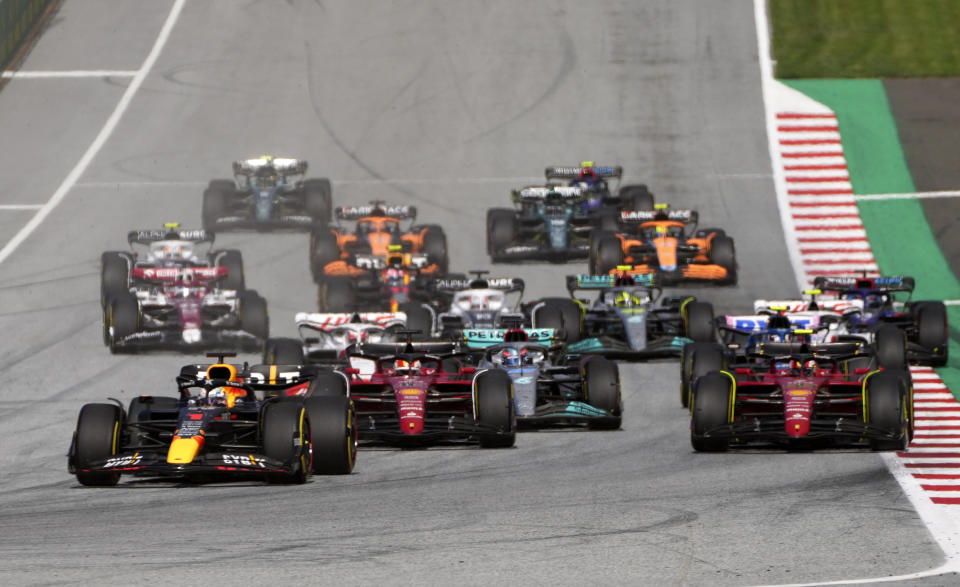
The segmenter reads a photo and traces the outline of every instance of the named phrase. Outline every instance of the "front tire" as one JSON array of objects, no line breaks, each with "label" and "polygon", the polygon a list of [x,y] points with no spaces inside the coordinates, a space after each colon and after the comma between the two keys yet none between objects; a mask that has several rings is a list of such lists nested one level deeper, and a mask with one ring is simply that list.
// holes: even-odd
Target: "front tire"
[{"label": "front tire", "polygon": [[478,375],[476,382],[476,396],[478,421],[488,427],[492,427],[496,431],[488,431],[481,433],[479,438],[480,446],[484,448],[508,448],[514,446],[516,437],[516,418],[511,379],[505,372],[497,370],[489,370]]},{"label": "front tire", "polygon": [[112,404],[87,404],[82,407],[78,419],[75,440],[76,475],[78,482],[85,486],[115,486],[120,478],[120,472],[94,472],[81,470],[94,462],[103,460],[117,454],[119,446],[123,416],[120,408]]},{"label": "front tire", "polygon": [[603,357],[595,356],[588,359],[584,365],[584,385],[586,402],[593,407],[605,412],[606,416],[590,424],[591,428],[604,429],[619,429],[622,421],[622,399],[619,373],[617,364]]},{"label": "front tire", "polygon": [[235,185],[233,181],[229,180],[212,180],[203,193],[202,208],[202,224],[205,231],[210,232],[215,232],[217,220],[225,215],[227,210],[229,200],[232,196],[235,190]]},{"label": "front tire", "polygon": [[574,300],[567,298],[544,298],[542,306],[535,311],[532,319],[534,328],[551,328],[555,330],[555,336],[558,341],[570,344],[580,341],[585,335],[582,311],[580,305]]},{"label": "front tire", "polygon": [[245,288],[245,277],[242,256],[240,250],[223,250],[217,257],[217,265],[227,269],[227,276],[222,279],[220,283],[221,288],[226,290],[243,291]]},{"label": "front tire", "polygon": [[689,301],[684,308],[686,336],[695,342],[716,342],[716,331],[713,307],[709,302]]},{"label": "front tire", "polygon": [[691,444],[696,452],[710,452],[725,451],[728,447],[728,440],[723,438],[704,436],[729,422],[728,415],[731,390],[730,381],[726,375],[714,372],[706,375],[694,382],[693,401],[691,416]]},{"label": "front tire", "polygon": [[909,442],[909,418],[908,395],[904,389],[903,380],[897,372],[881,372],[873,375],[867,380],[867,403],[865,407],[867,414],[866,420],[871,427],[881,428],[895,434],[895,438],[889,440],[883,439],[870,439],[870,448],[875,451],[903,450]]},{"label": "front tire", "polygon": [[314,226],[320,227],[325,226],[329,223],[332,209],[332,189],[330,180],[326,178],[313,178],[304,181],[304,205],[306,213],[311,216]]},{"label": "front tire", "polygon": [[313,473],[325,475],[339,475],[352,473],[356,461],[358,441],[358,430],[355,413],[352,401],[344,395],[336,396],[310,396],[305,402],[310,422],[311,442],[313,449]]},{"label": "front tire", "polygon": [[130,267],[125,253],[110,251],[103,253],[101,257],[101,306],[106,309],[113,298],[128,292],[130,287],[129,277]]},{"label": "front tire", "polygon": [[504,209],[497,208],[488,210],[486,222],[487,232],[487,248],[489,256],[494,257],[502,253],[503,249],[512,244],[517,237],[518,225],[516,213],[510,209]]},{"label": "front tire", "polygon": [[271,481],[276,481],[300,484],[305,482],[313,466],[310,423],[306,414],[306,408],[298,402],[274,402],[267,405],[263,412],[262,436],[263,440],[263,452],[268,458],[277,460],[292,468],[292,472],[287,476],[272,478]]}]

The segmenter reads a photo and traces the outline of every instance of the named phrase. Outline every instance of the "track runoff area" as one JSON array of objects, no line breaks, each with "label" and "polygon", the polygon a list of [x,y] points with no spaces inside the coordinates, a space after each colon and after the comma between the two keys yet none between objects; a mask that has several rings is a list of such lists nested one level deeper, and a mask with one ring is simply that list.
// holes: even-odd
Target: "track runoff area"
[{"label": "track runoff area", "polygon": [[[960,191],[854,195],[846,163],[836,115],[830,108],[775,80],[770,55],[766,0],[754,0],[769,147],[781,219],[798,288],[808,289],[816,275],[880,274],[856,202],[865,200],[960,197]],[[907,450],[880,455],[943,551],[946,561],[938,568],[896,577],[852,578],[819,585],[905,581],[960,571],[960,404],[931,367],[911,367],[915,385],[915,437]],[[960,300],[947,300],[947,304],[960,305]]]}]

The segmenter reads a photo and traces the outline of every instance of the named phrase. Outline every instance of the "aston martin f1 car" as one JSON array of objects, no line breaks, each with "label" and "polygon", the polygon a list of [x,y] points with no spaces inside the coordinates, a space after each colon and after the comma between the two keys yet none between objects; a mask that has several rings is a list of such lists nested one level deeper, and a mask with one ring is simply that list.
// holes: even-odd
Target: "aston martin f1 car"
[{"label": "aston martin f1 car", "polygon": [[618,366],[613,362],[600,356],[574,357],[570,360],[562,359],[556,361],[551,358],[556,352],[541,342],[549,343],[553,333],[552,329],[536,329],[484,330],[475,329],[465,332],[467,345],[499,339],[501,341],[486,347],[478,365],[479,369],[499,369],[508,374],[513,384],[518,424],[533,426],[585,424],[592,428],[615,429],[620,427],[623,410]]},{"label": "aston martin f1 car", "polygon": [[301,338],[270,338],[264,343],[263,362],[269,364],[305,364],[334,363],[347,348],[360,342],[389,343],[404,340],[398,333],[406,328],[407,316],[402,312],[311,313],[301,312],[296,314],[295,319]]},{"label": "aston martin f1 car", "polygon": [[[321,283],[331,278],[362,276],[379,260],[384,265],[392,246],[399,246],[401,254],[413,253],[423,257],[417,263],[420,274],[431,276],[441,276],[446,274],[449,262],[446,237],[440,225],[415,225],[417,211],[414,206],[392,206],[380,201],[375,201],[363,206],[338,207],[334,210],[337,226],[317,228],[311,235],[310,250],[310,261],[311,269],[315,282]],[[356,223],[352,231],[346,230],[340,225],[340,221],[351,221]],[[410,225],[405,228],[400,227],[402,221],[409,221]]]},{"label": "aston martin f1 car", "polygon": [[590,235],[597,223],[596,217],[587,212],[587,193],[583,187],[549,185],[545,186],[529,186],[512,192],[511,197],[516,209],[494,208],[487,211],[487,249],[493,262],[532,260],[566,261],[571,259],[588,257]]},{"label": "aston martin f1 car", "polygon": [[289,158],[279,158],[266,155],[261,157],[233,162],[234,180],[222,179],[212,180],[203,193],[202,220],[204,228],[209,231],[220,231],[244,229],[265,231],[279,229],[310,230],[327,224],[330,220],[331,206],[331,184],[328,178],[304,179],[308,166],[306,161]]},{"label": "aston martin f1 car", "polygon": [[277,377],[277,365],[249,367],[223,363],[224,353],[216,364],[184,366],[177,378],[177,396],[139,396],[132,399],[126,409],[119,402],[85,404],[81,410],[68,454],[68,468],[83,486],[116,486],[122,475],[203,478],[250,478],[278,482],[303,483],[310,474],[347,474],[353,470],[357,447],[355,412],[347,395],[310,394],[314,371],[308,373],[295,366],[283,366],[284,378]]},{"label": "aston martin f1 car", "polygon": [[603,231],[594,233],[589,246],[589,264],[592,275],[609,273],[626,264],[633,265],[632,274],[655,274],[660,285],[671,285],[692,280],[711,281],[721,285],[735,285],[737,279],[734,241],[720,228],[696,229],[698,215],[696,211],[683,209],[670,209],[664,204],[657,204],[655,210],[642,210],[622,211],[619,218],[620,228],[614,233]]},{"label": "aston martin f1 car", "polygon": [[[567,288],[572,298],[548,298],[531,303],[526,308],[534,328],[554,328],[563,334],[557,338],[566,343],[568,352],[578,354],[594,354],[623,359],[638,359],[679,356],[684,345],[693,341],[713,342],[716,336],[712,306],[688,296],[671,296],[661,299],[661,289],[655,286],[652,275],[631,276],[608,274],[599,276],[577,275],[567,277]],[[577,298],[577,292],[590,291],[597,293],[595,300]]]},{"label": "aston martin f1 car", "polygon": [[732,445],[781,444],[791,447],[812,448],[823,444],[869,447],[874,450],[899,450],[907,447],[913,431],[913,387],[908,371],[877,368],[872,348],[864,342],[814,343],[802,335],[787,341],[761,341],[745,350],[747,361],[729,369],[712,371],[694,380],[691,401],[691,443],[696,451],[720,451]]},{"label": "aston martin f1 car", "polygon": [[386,344],[359,343],[347,351],[350,367],[343,371],[351,376],[350,395],[357,409],[360,440],[406,446],[427,444],[442,441],[462,442],[466,441],[479,442],[481,447],[510,447],[514,445],[517,424],[512,382],[504,371],[466,366],[454,356],[456,342],[409,342]]}]

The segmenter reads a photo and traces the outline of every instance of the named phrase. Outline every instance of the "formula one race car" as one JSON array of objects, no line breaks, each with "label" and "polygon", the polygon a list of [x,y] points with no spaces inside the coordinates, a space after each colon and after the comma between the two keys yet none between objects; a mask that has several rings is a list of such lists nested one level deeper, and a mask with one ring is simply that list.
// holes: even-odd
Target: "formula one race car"
[{"label": "formula one race car", "polygon": [[354,467],[357,443],[355,414],[350,398],[340,394],[310,393],[312,373],[295,366],[283,367],[285,378],[277,378],[277,365],[247,367],[222,362],[229,354],[219,354],[219,362],[211,365],[185,365],[177,379],[179,393],[176,397],[136,396],[125,410],[118,402],[85,404],[81,410],[68,455],[68,468],[83,486],[115,486],[122,475],[220,478],[227,477],[262,479],[273,482],[303,483],[310,474],[348,474]]},{"label": "formula one race car", "polygon": [[[445,275],[449,264],[446,237],[440,225],[414,225],[418,210],[413,206],[390,206],[378,200],[364,206],[337,207],[334,212],[337,221],[356,221],[353,232],[343,230],[340,226],[316,229],[311,235],[310,252],[311,271],[316,282],[321,283],[332,277],[352,277],[364,274],[370,269],[371,259],[378,257],[385,260],[390,250],[391,245],[400,246],[402,253],[422,254],[425,261],[419,268],[421,274],[431,276]],[[400,223],[408,219],[412,224],[403,230]]]},{"label": "formula one race car", "polygon": [[[567,288],[572,298],[548,298],[529,304],[526,308],[534,328],[554,328],[563,334],[557,338],[567,343],[566,352],[577,354],[597,354],[613,358],[638,359],[679,356],[684,345],[693,341],[713,342],[716,338],[712,306],[688,296],[671,296],[660,300],[661,292],[650,275],[631,276],[610,274],[601,276],[577,275],[567,277]],[[575,294],[580,291],[594,291],[598,294],[595,300],[578,299]]]},{"label": "formula one race car", "polygon": [[406,446],[419,445],[441,441],[476,441],[483,447],[510,447],[514,445],[517,424],[512,382],[509,376],[501,370],[478,370],[474,367],[465,366],[453,355],[457,343],[409,341],[405,343],[385,344],[359,343],[347,351],[350,367],[343,371],[351,376],[350,396],[356,405],[360,439]]},{"label": "formula one race car", "polygon": [[421,253],[402,253],[402,245],[390,245],[388,254],[384,256],[356,254],[353,260],[354,266],[349,275],[327,277],[318,284],[318,309],[328,312],[352,312],[364,310],[377,310],[398,311],[409,305],[427,300],[428,294],[423,288],[429,279],[430,263],[428,255]]},{"label": "formula one race car", "polygon": [[261,157],[233,162],[234,180],[224,179],[211,180],[203,194],[202,213],[203,228],[208,231],[219,231],[243,229],[264,230],[285,229],[308,230],[325,225],[330,221],[331,205],[331,184],[328,178],[303,179],[308,166],[306,161],[289,158],[275,158],[266,154]]},{"label": "formula one race car", "polygon": [[[821,276],[814,279],[813,297],[808,305],[808,310],[834,311],[842,316],[835,323],[833,334],[837,337],[853,335],[872,341],[878,329],[890,325],[904,331],[907,341],[907,356],[911,361],[934,366],[944,366],[948,361],[949,329],[946,308],[942,301],[911,301],[910,297],[915,288],[915,278],[902,276],[866,277],[829,277]],[[834,295],[839,299],[831,309],[831,301],[814,297],[820,292]],[[896,300],[896,294],[906,294],[906,300]]]},{"label": "formula one race car", "polygon": [[[550,329],[535,329],[486,330],[473,329],[465,333],[468,344],[498,339],[502,341],[486,347],[478,365],[478,369],[500,369],[509,375],[513,384],[518,422],[523,425],[585,424],[592,428],[615,429],[620,427],[622,415],[622,401],[619,372],[616,363],[599,356],[582,357],[555,362],[551,360],[552,348],[539,343],[549,341]],[[537,342],[526,340],[532,330]]]},{"label": "formula one race car", "polygon": [[402,312],[319,313],[296,313],[295,321],[302,339],[288,338],[270,338],[264,343],[263,362],[269,364],[314,364],[334,361],[350,346],[361,342],[388,343],[406,340],[397,334],[406,328],[407,316]]},{"label": "formula one race car", "polygon": [[621,265],[632,264],[631,274],[655,274],[660,285],[670,285],[689,280],[701,280],[712,281],[720,285],[735,285],[737,280],[734,241],[720,228],[696,229],[698,214],[692,210],[670,209],[664,204],[657,204],[655,210],[621,211],[619,232],[614,233],[603,231],[593,234],[589,248],[589,265],[591,273],[600,275],[614,271]]},{"label": "formula one race car", "polygon": [[568,180],[568,185],[582,188],[586,194],[585,210],[597,212],[606,209],[616,211],[620,209],[633,210],[649,210],[654,208],[654,197],[645,184],[624,185],[616,191],[609,186],[607,179],[621,180],[622,174],[622,166],[597,166],[591,161],[584,161],[578,166],[554,166],[545,168],[545,176],[548,183],[557,180]]},{"label": "formula one race car", "polygon": [[597,223],[597,217],[588,213],[585,207],[588,195],[584,188],[575,186],[529,186],[512,192],[511,196],[516,209],[494,208],[487,211],[487,249],[493,262],[537,260],[564,261],[577,258],[586,258],[589,248],[589,237]]},{"label": "formula one race car", "polygon": [[834,445],[867,446],[874,450],[901,450],[908,445],[913,429],[913,388],[909,372],[895,369],[877,369],[878,358],[864,341],[829,343],[810,343],[808,331],[785,341],[760,340],[745,349],[744,361],[727,369],[712,371],[694,380],[690,400],[692,445],[696,451],[720,451],[733,444],[774,443],[794,447],[811,448],[821,444]]},{"label": "formula one race car", "polygon": [[492,328],[502,328],[510,324],[524,321],[524,315],[520,308],[524,287],[523,279],[516,278],[496,278],[484,277],[489,271],[475,270],[471,279],[458,275],[424,282],[428,303],[410,304],[403,307],[407,317],[407,327],[433,336],[453,340],[460,340],[463,329]]}]

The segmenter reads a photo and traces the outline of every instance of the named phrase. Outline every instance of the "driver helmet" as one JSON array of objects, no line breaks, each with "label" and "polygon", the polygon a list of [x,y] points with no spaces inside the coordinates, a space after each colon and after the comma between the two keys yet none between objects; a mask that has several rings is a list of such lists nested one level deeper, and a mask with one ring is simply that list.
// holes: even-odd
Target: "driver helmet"
[{"label": "driver helmet", "polygon": [[634,307],[642,304],[642,300],[626,291],[622,291],[617,294],[613,304],[618,307]]},{"label": "driver helmet", "polygon": [[516,348],[504,348],[500,353],[501,363],[505,366],[519,366],[521,359],[520,354]]},{"label": "driver helmet", "polygon": [[206,405],[211,406],[227,406],[228,400],[228,395],[223,387],[218,387],[207,391],[205,395]]}]

